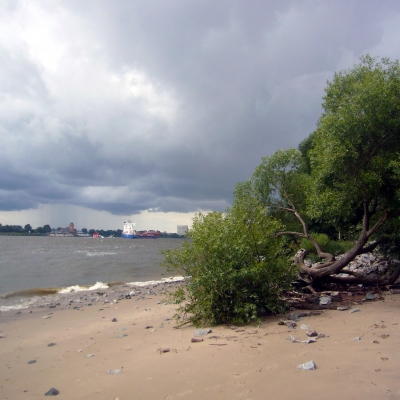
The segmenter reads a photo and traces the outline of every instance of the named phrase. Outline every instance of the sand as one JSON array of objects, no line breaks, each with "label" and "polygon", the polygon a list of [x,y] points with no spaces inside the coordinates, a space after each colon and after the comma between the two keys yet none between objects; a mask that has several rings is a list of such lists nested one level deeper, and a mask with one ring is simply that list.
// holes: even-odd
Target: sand
[{"label": "sand", "polygon": [[[76,302],[69,305],[65,298],[54,308],[46,307],[22,310],[18,315],[14,310],[0,314],[0,398],[13,400],[42,398],[51,387],[58,390],[60,399],[247,399],[400,399],[400,295],[384,294],[383,299],[350,306],[361,310],[353,314],[349,311],[325,310],[320,315],[303,317],[292,330],[277,323],[283,316],[266,317],[260,326],[217,326],[200,342],[191,342],[196,328],[189,326],[175,330],[174,305],[160,303],[161,295],[150,295],[115,301],[103,305],[103,298],[91,304],[91,298],[80,295],[79,309],[74,309]],[[291,335],[303,341],[308,338],[300,324],[305,324],[326,336],[311,344],[293,343],[286,338]],[[297,365],[313,360],[317,370],[307,371],[298,369]],[[107,373],[117,370],[119,374]]]}]

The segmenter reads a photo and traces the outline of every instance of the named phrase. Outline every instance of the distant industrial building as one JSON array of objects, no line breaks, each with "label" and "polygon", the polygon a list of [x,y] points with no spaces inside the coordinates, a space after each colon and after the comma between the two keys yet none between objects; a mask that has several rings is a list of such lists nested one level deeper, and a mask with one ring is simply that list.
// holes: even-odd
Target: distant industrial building
[{"label": "distant industrial building", "polygon": [[77,232],[74,226],[74,224],[72,221],[67,228],[52,229],[49,235],[50,236],[55,236],[68,237],[77,236]]},{"label": "distant industrial building", "polygon": [[188,226],[186,225],[177,225],[177,234],[183,236],[185,235],[188,229]]}]

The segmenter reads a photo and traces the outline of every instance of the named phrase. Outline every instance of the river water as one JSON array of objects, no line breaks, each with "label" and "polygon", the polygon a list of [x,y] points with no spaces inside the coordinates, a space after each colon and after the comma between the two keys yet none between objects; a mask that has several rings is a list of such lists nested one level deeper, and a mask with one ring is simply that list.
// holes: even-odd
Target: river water
[{"label": "river water", "polygon": [[34,297],[61,291],[65,292],[79,290],[83,288],[97,288],[106,287],[109,283],[122,282],[144,282],[166,278],[168,274],[159,264],[164,260],[161,251],[179,246],[183,243],[183,239],[132,239],[112,238],[96,239],[92,238],[60,237],[0,236],[0,310],[6,310],[11,308],[22,308]]}]

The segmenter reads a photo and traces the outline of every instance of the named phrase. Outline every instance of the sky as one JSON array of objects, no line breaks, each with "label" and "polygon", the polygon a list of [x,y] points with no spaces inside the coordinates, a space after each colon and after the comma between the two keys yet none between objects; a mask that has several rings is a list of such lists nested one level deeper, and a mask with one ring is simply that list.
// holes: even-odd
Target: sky
[{"label": "sky", "polygon": [[336,71],[350,69],[365,54],[400,59],[400,9],[398,0],[320,0],[117,0],[0,0],[0,224],[65,227],[72,221],[78,229],[122,229],[124,221],[131,220],[137,223],[137,228],[176,232],[177,225],[190,225],[195,212],[222,211],[231,205],[235,184],[249,178],[262,158],[281,148],[295,147],[313,131],[322,112],[321,102],[327,83]]}]

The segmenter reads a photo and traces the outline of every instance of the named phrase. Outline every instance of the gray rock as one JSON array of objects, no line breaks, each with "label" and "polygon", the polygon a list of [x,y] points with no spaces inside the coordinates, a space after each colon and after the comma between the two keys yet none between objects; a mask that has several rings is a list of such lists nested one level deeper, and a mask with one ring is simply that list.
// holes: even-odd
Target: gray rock
[{"label": "gray rock", "polygon": [[32,364],[36,363],[36,360],[31,360],[26,363],[28,364]]},{"label": "gray rock", "polygon": [[316,370],[316,364],[312,361],[310,361],[303,364],[298,365],[297,367],[298,369],[307,370]]},{"label": "gray rock", "polygon": [[374,300],[376,299],[376,295],[375,295],[372,293],[367,293],[366,295],[366,299],[369,300]]},{"label": "gray rock", "polygon": [[45,394],[45,396],[55,396],[59,394],[59,391],[56,389],[54,388],[52,388],[48,390]]},{"label": "gray rock", "polygon": [[56,345],[56,343],[52,343],[54,342],[50,343],[46,346],[51,347],[52,347]]},{"label": "gray rock", "polygon": [[110,375],[118,375],[122,373],[122,369],[117,369],[115,370],[109,370],[106,372]]},{"label": "gray rock", "polygon": [[113,322],[117,322],[117,320],[118,319],[114,318],[110,321]]},{"label": "gray rock", "polygon": [[315,330],[307,330],[306,334],[308,334],[306,335],[310,337],[314,337],[318,336],[318,334]]},{"label": "gray rock", "polygon": [[332,300],[330,296],[321,296],[320,299],[319,304],[322,305],[327,305],[331,304]]},{"label": "gray rock", "polygon": [[292,321],[284,321],[284,324],[290,329],[295,329],[296,325],[297,325],[296,322]]},{"label": "gray rock", "polygon": [[212,330],[210,329],[203,329],[199,328],[201,329],[196,329],[195,332],[194,336],[196,337],[200,337],[205,336],[210,333],[212,333]]}]

